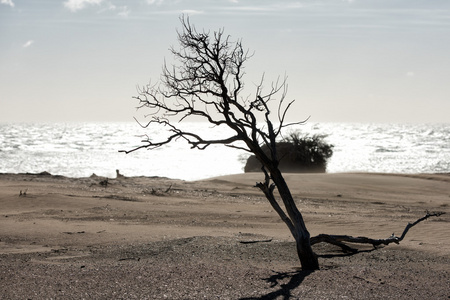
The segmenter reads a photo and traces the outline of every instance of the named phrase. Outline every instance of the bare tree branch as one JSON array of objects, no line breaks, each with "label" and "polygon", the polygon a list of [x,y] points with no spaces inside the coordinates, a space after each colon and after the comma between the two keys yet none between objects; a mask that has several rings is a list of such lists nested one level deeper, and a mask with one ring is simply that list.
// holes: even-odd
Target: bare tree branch
[{"label": "bare tree branch", "polygon": [[362,244],[371,244],[375,248],[381,245],[388,245],[392,243],[399,244],[404,238],[408,232],[412,227],[425,220],[431,217],[438,217],[446,213],[444,212],[437,212],[431,213],[427,212],[425,216],[420,218],[412,223],[408,223],[405,228],[401,236],[398,237],[393,234],[389,237],[385,239],[375,239],[364,237],[354,237],[346,235],[336,235],[320,234],[314,237],[311,237],[311,243],[312,245],[323,242],[330,243],[336,245],[340,247],[346,252],[356,252],[358,251],[342,243],[344,242]]},{"label": "bare tree branch", "polygon": [[262,170],[265,175],[265,181],[263,182],[256,183],[255,187],[258,187],[265,195],[271,205],[285,223],[290,230],[292,235],[296,235],[295,227],[291,220],[286,214],[280,206],[274,196],[273,192],[275,188],[275,184],[271,184],[270,181],[270,177],[264,167],[263,166]]}]

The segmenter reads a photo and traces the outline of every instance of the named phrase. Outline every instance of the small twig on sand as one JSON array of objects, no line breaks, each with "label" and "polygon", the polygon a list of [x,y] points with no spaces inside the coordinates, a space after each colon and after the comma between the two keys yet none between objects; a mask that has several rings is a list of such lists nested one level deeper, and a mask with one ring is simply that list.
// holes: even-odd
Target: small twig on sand
[{"label": "small twig on sand", "polygon": [[140,261],[140,258],[138,257],[139,258],[129,257],[127,258],[122,258],[118,259],[118,261],[133,260]]},{"label": "small twig on sand", "polygon": [[107,178],[104,180],[100,181],[99,185],[100,183],[100,185],[105,187],[106,189],[109,183],[108,178]]},{"label": "small twig on sand", "polygon": [[240,243],[245,244],[260,243],[265,243],[270,242],[273,240],[271,239],[267,239],[265,240],[259,240],[243,241],[239,241]]},{"label": "small twig on sand", "polygon": [[172,186],[172,183],[165,191],[165,193],[167,193],[171,190]]}]

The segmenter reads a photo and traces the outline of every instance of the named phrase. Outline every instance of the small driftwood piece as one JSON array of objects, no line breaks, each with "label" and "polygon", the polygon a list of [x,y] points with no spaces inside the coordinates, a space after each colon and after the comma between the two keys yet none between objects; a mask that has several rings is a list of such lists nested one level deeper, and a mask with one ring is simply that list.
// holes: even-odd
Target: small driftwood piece
[{"label": "small driftwood piece", "polygon": [[272,239],[266,239],[262,240],[249,240],[243,241],[245,240],[239,241],[239,243],[244,244],[262,243],[267,243],[272,241]]},{"label": "small driftwood piece", "polygon": [[165,191],[164,193],[169,193],[172,188],[172,183]]},{"label": "small driftwood piece", "polygon": [[412,223],[408,223],[400,237],[398,237],[393,234],[388,238],[384,239],[373,239],[365,237],[354,237],[346,235],[336,235],[320,234],[310,238],[311,245],[323,242],[329,243],[340,247],[345,252],[350,252],[354,253],[358,250],[352,248],[342,242],[352,243],[365,244],[371,244],[375,248],[381,245],[389,245],[390,243],[394,243],[399,244],[399,242],[403,240],[410,228],[427,219],[431,217],[437,217],[446,213],[444,212],[436,212],[432,213],[428,212],[425,216],[419,219]]},{"label": "small driftwood piece", "polygon": [[108,178],[105,179],[99,182],[100,185],[105,187],[106,189],[109,183]]}]

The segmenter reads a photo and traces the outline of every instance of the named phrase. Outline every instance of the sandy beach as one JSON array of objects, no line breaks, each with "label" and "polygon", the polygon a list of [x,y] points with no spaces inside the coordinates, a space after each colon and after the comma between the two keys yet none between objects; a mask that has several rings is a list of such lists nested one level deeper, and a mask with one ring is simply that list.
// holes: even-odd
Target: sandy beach
[{"label": "sandy beach", "polygon": [[106,186],[103,177],[72,178],[43,174],[0,174],[0,299],[450,299],[450,174],[428,174],[412,175],[353,173],[331,174],[289,174],[285,176],[312,236],[322,233],[387,238],[393,233],[400,235],[407,224],[425,215],[427,211],[441,211],[447,214],[425,221],[412,228],[402,242],[377,249],[367,246],[355,246],[361,251],[351,256],[330,245],[320,244],[312,246],[319,256],[321,270],[313,272],[302,271],[295,250],[295,245],[286,226],[278,217],[260,191],[252,186],[264,177],[259,173],[238,174],[197,181],[185,181],[156,177],[129,177],[109,178]]}]

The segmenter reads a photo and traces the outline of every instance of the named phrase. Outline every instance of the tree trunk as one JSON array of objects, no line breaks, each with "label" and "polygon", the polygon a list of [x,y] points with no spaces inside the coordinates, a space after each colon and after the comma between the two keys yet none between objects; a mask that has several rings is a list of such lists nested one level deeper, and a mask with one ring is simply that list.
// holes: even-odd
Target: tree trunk
[{"label": "tree trunk", "polygon": [[309,232],[308,234],[308,238],[304,238],[297,240],[296,239],[297,253],[300,260],[301,264],[303,270],[318,270],[319,268],[319,264],[317,256],[313,251],[311,247],[309,236]]},{"label": "tree trunk", "polygon": [[285,180],[278,168],[274,170],[271,170],[271,177],[277,188],[281,198],[284,204],[289,217],[292,223],[295,228],[294,233],[294,237],[296,241],[297,251],[301,264],[303,270],[319,270],[319,265],[317,257],[311,248],[310,235],[306,227],[302,216],[296,205]]}]

